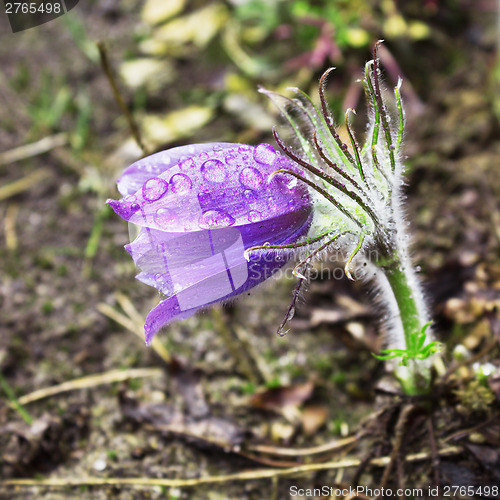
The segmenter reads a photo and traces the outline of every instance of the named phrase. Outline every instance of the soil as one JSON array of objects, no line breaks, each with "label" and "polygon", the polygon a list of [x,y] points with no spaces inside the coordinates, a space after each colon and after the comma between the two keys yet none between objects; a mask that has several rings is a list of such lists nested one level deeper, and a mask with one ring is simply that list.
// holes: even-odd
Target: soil
[{"label": "soil", "polygon": [[[407,397],[371,353],[380,348],[380,314],[364,285],[344,279],[318,279],[311,281],[285,338],[274,334],[287,309],[295,283],[291,280],[272,281],[247,297],[167,327],[154,348],[143,345],[141,322],[158,299],[152,289],[134,280],[135,267],[123,247],[129,240],[126,224],[105,207],[105,199],[118,196],[113,184],[121,169],[140,156],[99,64],[94,41],[105,40],[114,70],[125,60],[134,60],[151,31],[140,19],[140,2],[81,2],[73,11],[75,22],[60,19],[15,35],[2,33],[0,89],[0,151],[5,151],[65,132],[64,144],[43,153],[8,162],[0,153],[0,190],[24,178],[29,182],[0,199],[0,383],[0,498],[62,498],[283,499],[291,497],[292,487],[314,490],[322,487],[421,488],[423,493],[406,493],[406,498],[435,498],[429,487],[450,498],[497,498],[493,488],[500,486],[500,368],[498,343],[500,339],[500,152],[498,56],[490,3],[483,2],[484,11],[466,3],[420,18],[432,31],[426,40],[387,39],[387,45],[416,94],[407,110],[409,122],[406,139],[408,173],[406,210],[413,234],[413,256],[431,306],[435,332],[443,344],[444,372],[436,373],[432,394],[417,398]],[[221,94],[234,95],[269,115],[259,96],[248,98],[259,78],[244,77],[223,52],[217,38],[202,48],[194,46],[163,56],[171,62],[178,77],[161,92],[133,90],[120,83],[128,103],[141,119],[150,113],[163,114],[197,104],[212,109],[210,124],[152,147],[157,148],[207,141],[256,142],[273,141],[270,134],[231,112]],[[340,75],[344,94],[351,81],[350,66],[361,67],[369,52],[345,47]],[[283,63],[284,80],[305,80],[312,89],[323,67],[291,69]],[[17,406],[16,398],[91,375],[98,377]],[[385,498],[368,490],[351,497],[311,491],[307,498]],[[341,461],[345,464],[314,471],[289,468]],[[273,51],[288,61],[295,56],[293,45]],[[279,70],[259,82],[271,86],[280,81]],[[488,379],[476,375],[479,367],[494,372]],[[413,1],[402,14],[414,19]],[[36,484],[37,480],[59,480],[59,485]],[[219,477],[220,482],[204,483],[206,477]]]}]

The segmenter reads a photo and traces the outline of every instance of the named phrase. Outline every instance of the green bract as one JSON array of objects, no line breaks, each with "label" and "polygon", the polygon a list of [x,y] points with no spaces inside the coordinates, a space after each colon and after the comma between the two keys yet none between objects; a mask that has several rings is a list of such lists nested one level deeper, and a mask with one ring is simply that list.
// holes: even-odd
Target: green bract
[{"label": "green bract", "polygon": [[[412,387],[411,392],[421,392],[427,390],[429,380],[427,359],[439,349],[438,343],[433,340],[429,327],[430,323],[423,296],[408,254],[409,239],[402,213],[402,190],[404,170],[401,153],[405,117],[400,92],[402,81],[399,80],[392,97],[381,86],[379,65],[377,57],[377,44],[374,51],[374,59],[366,64],[363,83],[369,106],[368,132],[364,144],[359,144],[348,121],[352,110],[348,109],[345,118],[348,139],[346,144],[341,138],[328,108],[325,96],[325,82],[333,67],[325,72],[319,82],[320,106],[316,107],[308,96],[298,89],[292,89],[296,97],[288,98],[265,89],[260,90],[276,104],[285,118],[293,140],[284,142],[275,130],[276,143],[286,155],[304,169],[304,175],[287,169],[279,169],[271,175],[288,175],[309,186],[315,205],[313,224],[307,238],[300,243],[281,248],[308,248],[309,254],[295,267],[294,274],[304,280],[303,270],[321,252],[335,248],[345,251],[345,272],[352,280],[354,275],[374,281],[378,285],[380,299],[385,303],[387,311],[387,347],[378,359],[402,358],[402,363],[409,368],[409,377],[416,379],[403,387]],[[247,250],[247,254],[264,247],[255,247]]]}]

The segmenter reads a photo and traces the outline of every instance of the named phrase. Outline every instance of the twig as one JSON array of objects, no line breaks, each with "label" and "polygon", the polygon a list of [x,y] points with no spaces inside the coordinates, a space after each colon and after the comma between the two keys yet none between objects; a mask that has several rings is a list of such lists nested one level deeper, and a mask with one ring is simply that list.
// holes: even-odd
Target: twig
[{"label": "twig", "polygon": [[[151,487],[155,486],[172,487],[191,487],[209,484],[222,483],[233,481],[243,481],[292,476],[323,470],[334,470],[359,466],[361,462],[358,458],[352,458],[339,461],[314,464],[306,464],[285,469],[261,469],[224,475],[197,478],[177,479],[151,478],[147,477],[139,478],[104,478],[98,477],[76,478],[22,479],[23,478],[0,480],[0,486],[39,486],[57,487],[80,486],[114,486],[118,487],[131,486],[144,486]],[[406,456],[406,461],[413,462],[428,460],[432,456],[426,452],[421,452]],[[384,467],[392,460],[389,456],[371,459],[369,465],[376,467]],[[439,456],[453,456],[459,454],[463,451],[461,447],[450,447],[440,450]]]},{"label": "twig", "polygon": [[271,480],[271,495],[270,500],[278,500],[279,483],[279,479],[277,477],[273,477]]},{"label": "twig", "polygon": [[121,292],[116,292],[116,298],[118,303],[125,313],[137,324],[142,326],[143,321],[142,317],[128,296],[127,296]]},{"label": "twig", "polygon": [[54,135],[45,137],[35,142],[17,147],[4,152],[0,153],[0,165],[4,165],[42,154],[47,152],[54,148],[65,145],[68,141],[68,135],[65,133],[60,133]]},{"label": "twig", "polygon": [[143,143],[138,126],[137,125],[133,116],[127,106],[120,92],[107,55],[107,49],[102,41],[97,43],[102,67],[105,73],[110,85],[116,102],[120,108],[126,119],[133,137],[145,156],[148,153]]},{"label": "twig", "polygon": [[248,357],[251,364],[256,372],[259,379],[264,384],[272,380],[272,374],[268,365],[259,352],[251,342],[247,330],[239,325],[234,325],[234,333],[240,342]]},{"label": "twig", "polygon": [[137,332],[137,325],[130,318],[119,312],[109,305],[104,303],[99,303],[97,306],[98,311],[133,333],[137,336],[141,338],[143,336]]},{"label": "twig", "polygon": [[355,472],[352,480],[353,484],[359,484],[360,479],[366,469],[374,458],[380,451],[380,445],[372,445],[368,451],[360,462]]},{"label": "twig", "polygon": [[[122,294],[118,293],[116,296],[120,305],[128,315],[126,315],[121,313],[109,305],[104,303],[98,304],[97,309],[103,314],[116,322],[131,332],[143,341],[144,341],[144,329],[142,325],[142,319],[129,298]],[[154,337],[150,345],[160,358],[168,364],[170,364],[172,359],[171,355],[161,342],[158,337]]]},{"label": "twig", "polygon": [[405,434],[405,430],[408,419],[411,412],[415,409],[415,405],[408,405],[403,407],[399,416],[395,429],[395,439],[393,447],[390,456],[390,460],[387,465],[384,471],[380,484],[380,488],[385,488],[388,482],[390,474],[392,470],[394,463],[399,455]]},{"label": "twig", "polygon": [[4,221],[4,225],[6,245],[7,249],[11,252],[16,251],[18,246],[18,240],[16,230],[16,222],[19,211],[19,205],[16,203],[11,203],[7,208],[6,215]]},{"label": "twig", "polygon": [[352,436],[343,439],[313,447],[301,448],[284,448],[265,445],[250,445],[246,448],[255,452],[265,453],[271,455],[288,456],[307,456],[339,450],[359,441],[361,437],[359,436]]},{"label": "twig", "polygon": [[18,401],[22,406],[44,398],[75,390],[90,388],[102,385],[109,384],[135,378],[156,377],[160,376],[165,372],[158,368],[141,368],[139,369],[115,370],[99,374],[86,376],[59,384],[54,386],[43,388],[30,393],[19,398]]},{"label": "twig", "polygon": [[[118,291],[116,294],[117,301],[124,311],[133,321],[138,327],[135,328],[134,333],[144,342],[144,336],[143,319],[141,315],[137,310],[129,297]],[[170,364],[172,360],[172,357],[164,345],[160,341],[159,337],[154,337],[150,345],[157,354],[166,364]]]},{"label": "twig", "polygon": [[43,168],[33,172],[22,178],[1,187],[0,188],[0,201],[7,199],[23,192],[29,189],[40,182],[49,175],[49,170]]},{"label": "twig", "polygon": [[432,455],[432,465],[434,477],[434,487],[438,487],[440,483],[440,460],[438,454],[437,446],[434,431],[434,427],[431,415],[427,420],[427,428],[429,436],[430,447]]},{"label": "twig", "polygon": [[457,431],[447,436],[441,440],[443,443],[451,441],[457,441],[464,438],[473,433],[477,432],[483,428],[487,427],[494,422],[496,422],[500,417],[500,413],[494,413],[492,417],[485,421],[472,427],[471,427]]}]

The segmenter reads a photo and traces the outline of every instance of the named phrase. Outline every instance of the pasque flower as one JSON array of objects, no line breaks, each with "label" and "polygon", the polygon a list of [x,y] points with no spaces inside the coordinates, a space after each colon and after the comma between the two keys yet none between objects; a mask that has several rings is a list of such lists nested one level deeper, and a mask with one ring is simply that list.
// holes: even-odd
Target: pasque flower
[{"label": "pasque flower", "polygon": [[[137,275],[137,279],[157,289],[166,297],[149,314],[145,322],[146,342],[150,342],[154,334],[171,320],[187,318],[202,307],[243,293],[265,280],[286,263],[286,257],[273,246],[294,244],[307,234],[312,220],[312,205],[307,185],[285,176],[269,176],[281,168],[301,176],[301,170],[291,161],[279,153],[269,144],[260,144],[254,147],[239,144],[213,143],[179,147],[157,153],[139,160],[124,171],[117,184],[123,199],[107,201],[118,215],[141,228],[137,238],[126,247],[141,272]],[[268,246],[267,251],[247,256],[244,251],[257,246]]]},{"label": "pasque flower", "polygon": [[306,94],[295,88],[294,99],[261,89],[278,107],[288,123],[291,141],[284,142],[275,130],[275,139],[283,155],[268,144],[252,146],[219,143],[180,147],[152,155],[135,163],[125,171],[118,181],[118,189],[124,197],[118,201],[107,201],[119,216],[141,227],[139,235],[127,248],[141,271],[137,278],[168,296],[146,317],[146,342],[164,325],[173,319],[185,319],[203,306],[231,298],[261,283],[282,266],[296,249],[306,249],[305,256],[293,270],[299,281],[292,303],[279,330],[293,314],[295,301],[311,259],[335,247],[346,254],[345,271],[350,279],[355,274],[375,283],[385,307],[388,348],[382,351],[381,359],[400,357],[411,374],[402,376],[406,392],[416,393],[429,388],[429,370],[414,367],[438,350],[438,344],[432,341],[425,301],[409,257],[406,224],[403,218],[401,189],[404,171],[400,149],[403,137],[404,115],[400,94],[401,80],[396,87],[390,110],[388,94],[381,86],[376,44],[373,60],[366,64],[363,82],[370,109],[367,137],[363,145],[358,144],[349,122],[351,110],[346,111],[347,144],[341,139],[327,106],[324,89],[329,70],[322,76],[319,86],[320,107],[316,107]]}]

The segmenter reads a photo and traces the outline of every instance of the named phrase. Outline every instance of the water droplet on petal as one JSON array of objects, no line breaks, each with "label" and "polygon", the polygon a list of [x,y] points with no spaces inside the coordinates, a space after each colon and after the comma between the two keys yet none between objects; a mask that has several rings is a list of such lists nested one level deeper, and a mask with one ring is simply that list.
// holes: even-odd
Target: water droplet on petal
[{"label": "water droplet on petal", "polygon": [[295,177],[291,177],[291,178],[286,184],[287,188],[291,191],[293,191],[297,185],[298,181],[299,180]]},{"label": "water droplet on petal", "polygon": [[142,193],[145,200],[150,201],[155,201],[162,197],[166,193],[168,186],[167,182],[161,178],[156,177],[150,179],[145,182],[142,188]]},{"label": "water droplet on petal", "polygon": [[175,222],[177,221],[177,216],[175,212],[171,209],[165,208],[159,208],[153,218],[155,223],[162,228],[167,229]]},{"label": "water droplet on petal", "polygon": [[272,197],[269,197],[267,200],[267,204],[270,211],[274,213],[276,210],[278,205],[276,200]]},{"label": "water droplet on petal", "polygon": [[202,214],[200,218],[199,224],[200,228],[205,229],[210,229],[227,227],[232,225],[235,223],[235,219],[230,215],[225,212],[218,210],[210,210]]},{"label": "water droplet on petal", "polygon": [[164,275],[160,273],[156,273],[154,276],[155,281],[159,283],[164,283],[165,281],[165,277]]},{"label": "water droplet on petal", "polygon": [[181,170],[190,170],[197,166],[196,165],[196,164],[192,158],[189,158],[185,160],[180,162],[179,166]]},{"label": "water droplet on petal", "polygon": [[242,162],[241,162],[240,158],[233,153],[231,152],[225,154],[225,160],[226,164],[230,166],[235,167],[239,166]]},{"label": "water droplet on petal", "polygon": [[274,163],[276,156],[276,152],[271,144],[265,143],[261,143],[254,148],[253,155],[255,161],[262,164],[271,165]]},{"label": "water droplet on petal", "polygon": [[215,159],[211,159],[204,162],[201,168],[202,175],[207,181],[220,183],[224,181],[226,177],[227,172],[225,167],[223,163],[219,160]]},{"label": "water droplet on petal", "polygon": [[139,210],[140,209],[140,205],[138,203],[134,202],[135,203],[131,203],[130,207],[131,211],[135,212]]},{"label": "water droplet on petal", "polygon": [[252,223],[261,221],[262,219],[262,215],[259,211],[253,210],[251,210],[248,214],[248,218],[249,222],[253,222]]},{"label": "water droplet on petal", "polygon": [[192,185],[192,181],[187,175],[183,174],[174,174],[170,180],[170,184],[172,192],[177,193],[182,193],[187,191],[191,189]]},{"label": "water droplet on petal", "polygon": [[256,189],[260,187],[263,183],[263,177],[261,173],[255,168],[251,167],[245,167],[241,172],[239,176],[239,180],[242,185],[249,188]]},{"label": "water droplet on petal", "polygon": [[246,200],[250,203],[257,201],[258,198],[258,194],[254,191],[250,189],[248,189],[244,191],[244,196]]}]

